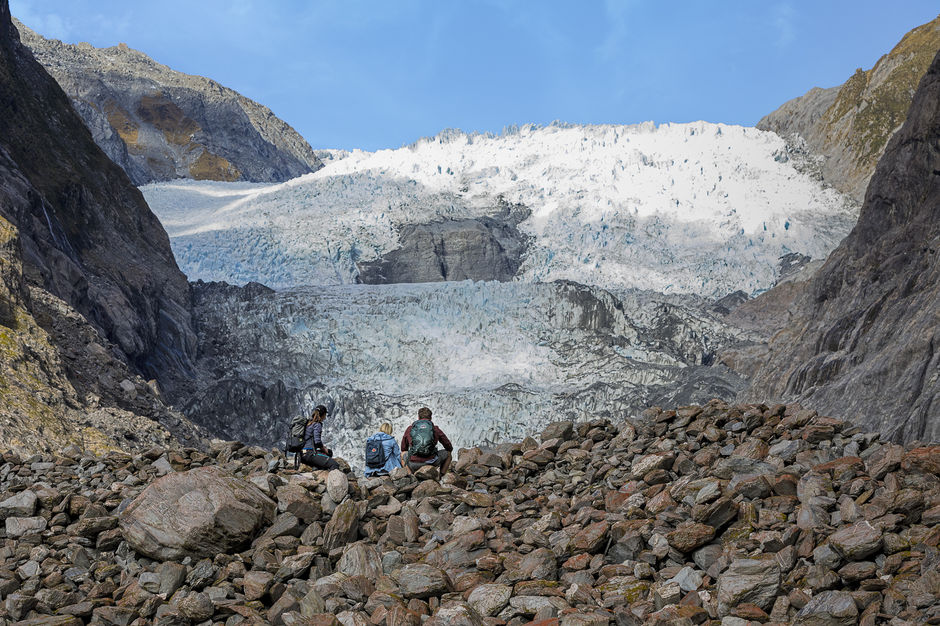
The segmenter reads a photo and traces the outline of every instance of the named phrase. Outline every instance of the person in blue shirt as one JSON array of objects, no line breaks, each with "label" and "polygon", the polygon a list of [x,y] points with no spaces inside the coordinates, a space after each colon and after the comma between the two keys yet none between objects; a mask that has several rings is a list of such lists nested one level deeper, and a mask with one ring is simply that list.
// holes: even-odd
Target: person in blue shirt
[{"label": "person in blue shirt", "polygon": [[329,470],[338,469],[339,465],[332,457],[332,450],[323,445],[322,436],[323,421],[329,413],[324,405],[318,405],[311,414],[305,430],[304,447],[301,460],[304,464],[318,469]]},{"label": "person in blue shirt", "polygon": [[[368,438],[366,446],[366,465],[364,473],[366,477],[387,475],[395,468],[402,467],[401,456],[401,451],[397,442],[392,435],[392,425],[389,423],[384,423],[380,425],[379,432]],[[376,446],[381,446],[381,458],[385,459],[384,464],[376,467],[369,466],[369,449]]]}]

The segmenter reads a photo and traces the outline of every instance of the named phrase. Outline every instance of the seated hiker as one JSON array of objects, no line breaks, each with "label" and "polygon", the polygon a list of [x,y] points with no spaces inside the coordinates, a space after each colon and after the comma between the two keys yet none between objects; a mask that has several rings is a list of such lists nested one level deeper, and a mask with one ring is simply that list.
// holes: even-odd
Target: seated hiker
[{"label": "seated hiker", "polygon": [[368,477],[384,475],[388,475],[392,470],[402,466],[401,459],[401,453],[398,444],[392,434],[392,425],[386,422],[380,425],[379,432],[367,438],[365,450],[365,467],[364,474]]},{"label": "seated hiker", "polygon": [[322,426],[328,412],[324,405],[318,405],[312,412],[306,427],[303,453],[300,460],[305,464],[318,469],[332,470],[339,468],[339,464],[332,458],[332,450],[326,447],[322,441]]},{"label": "seated hiker", "polygon": [[[432,465],[438,467],[442,475],[448,471],[451,463],[452,444],[442,430],[431,422],[432,412],[428,407],[422,407],[418,412],[418,419],[407,428],[402,439],[403,460],[411,471],[416,471],[425,465]],[[436,449],[438,442],[443,446],[443,450]]]}]

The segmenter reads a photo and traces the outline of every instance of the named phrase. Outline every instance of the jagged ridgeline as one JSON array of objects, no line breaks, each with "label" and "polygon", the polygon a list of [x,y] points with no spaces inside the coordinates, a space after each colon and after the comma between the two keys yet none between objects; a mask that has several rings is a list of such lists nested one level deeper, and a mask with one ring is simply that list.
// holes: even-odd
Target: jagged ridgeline
[{"label": "jagged ridgeline", "polygon": [[0,619],[26,624],[281,624],[473,626],[538,624],[565,626],[666,626],[762,623],[839,626],[859,624],[930,624],[940,621],[940,447],[901,447],[843,422],[795,406],[733,405],[717,402],[671,410],[651,409],[634,419],[552,422],[539,435],[488,449],[461,449],[452,473],[437,481],[434,467],[367,480],[334,472],[294,473],[280,453],[218,440],[205,451],[153,448],[140,455],[83,456],[74,446],[28,460],[7,452],[0,475],[0,515],[5,521],[5,544],[0,550]]},{"label": "jagged ridgeline", "polygon": [[821,175],[835,187],[859,201],[863,200],[868,183],[889,140],[905,120],[916,88],[940,47],[940,17],[905,34],[898,44],[869,70],[858,69],[843,85],[826,89],[814,88],[805,95],[790,101],[759,121],[758,128],[771,130],[798,143],[802,141],[811,152],[822,157]]},{"label": "jagged ridgeline", "polygon": [[98,49],[86,43],[72,45],[44,38],[16,20],[22,39],[37,59],[64,89],[99,145],[111,159],[125,170],[135,184],[184,178],[231,181],[284,181],[319,169],[322,164],[302,137],[269,109],[207,78],[177,72],[124,45]]}]

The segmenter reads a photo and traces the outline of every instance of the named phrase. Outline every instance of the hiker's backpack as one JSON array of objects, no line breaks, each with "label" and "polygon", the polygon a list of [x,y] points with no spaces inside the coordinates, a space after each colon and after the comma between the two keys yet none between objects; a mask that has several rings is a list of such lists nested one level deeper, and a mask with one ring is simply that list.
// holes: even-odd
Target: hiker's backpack
[{"label": "hiker's backpack", "polygon": [[411,454],[420,457],[432,457],[436,452],[436,444],[433,423],[429,420],[423,420],[419,419],[411,425],[411,441],[410,450]]},{"label": "hiker's backpack", "polygon": [[387,457],[383,440],[376,437],[371,437],[366,441],[365,450],[365,462],[368,469],[383,469],[387,461]]},{"label": "hiker's backpack", "polygon": [[302,452],[305,443],[306,419],[303,415],[298,415],[291,419],[286,448],[287,452]]}]

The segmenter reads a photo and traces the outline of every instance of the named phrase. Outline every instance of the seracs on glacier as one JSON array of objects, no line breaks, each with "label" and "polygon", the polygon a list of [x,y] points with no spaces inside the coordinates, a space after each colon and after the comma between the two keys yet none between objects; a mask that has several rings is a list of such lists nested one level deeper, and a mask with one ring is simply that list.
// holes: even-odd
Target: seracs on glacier
[{"label": "seracs on glacier", "polygon": [[752,295],[773,286],[778,258],[792,251],[821,259],[850,231],[858,208],[839,193],[798,170],[789,159],[785,141],[773,133],[745,127],[699,122],[689,124],[522,127],[498,136],[447,131],[398,150],[334,152],[319,172],[276,185],[194,182],[154,184],[141,189],[168,231],[178,262],[189,278],[243,284],[254,280],[275,288],[354,283],[358,273],[356,262],[372,260],[397,247],[400,227],[448,218],[473,218],[492,214],[501,200],[526,206],[533,212],[519,227],[533,238],[517,279],[529,282],[563,279],[610,288],[630,288],[718,297],[739,289]]},{"label": "seracs on glacier", "polygon": [[217,433],[238,432],[246,441],[274,445],[284,434],[286,414],[324,402],[330,405],[329,444],[348,460],[361,462],[361,443],[384,421],[392,422],[399,437],[423,404],[432,407],[438,420],[457,446],[489,444],[524,436],[557,419],[623,418],[654,404],[673,406],[735,395],[743,381],[726,367],[709,366],[715,350],[741,339],[743,334],[696,306],[695,298],[631,291],[616,293],[570,282],[534,283],[462,282],[304,287],[276,292],[257,287],[243,290],[217,285],[195,284],[196,316],[200,330],[199,388],[185,412]]}]

